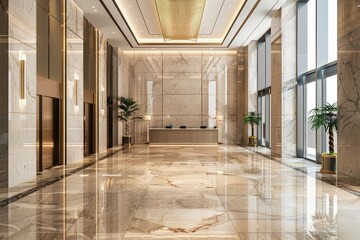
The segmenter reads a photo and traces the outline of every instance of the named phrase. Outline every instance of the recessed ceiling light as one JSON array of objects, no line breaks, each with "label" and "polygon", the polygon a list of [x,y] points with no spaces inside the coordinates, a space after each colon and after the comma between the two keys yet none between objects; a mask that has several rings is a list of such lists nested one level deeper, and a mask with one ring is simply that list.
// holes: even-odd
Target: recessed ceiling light
[{"label": "recessed ceiling light", "polygon": [[97,9],[94,9],[94,12],[97,12]]},{"label": "recessed ceiling light", "polygon": [[96,6],[92,6],[93,10],[95,7]]},{"label": "recessed ceiling light", "polygon": [[131,6],[133,5],[129,5],[129,8],[133,7]]},{"label": "recessed ceiling light", "polygon": [[111,32],[114,34],[115,34],[115,32]]}]

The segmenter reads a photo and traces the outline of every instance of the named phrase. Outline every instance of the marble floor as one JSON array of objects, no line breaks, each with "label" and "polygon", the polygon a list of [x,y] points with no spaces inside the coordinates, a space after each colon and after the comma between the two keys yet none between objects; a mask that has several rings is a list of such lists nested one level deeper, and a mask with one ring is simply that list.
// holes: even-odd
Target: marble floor
[{"label": "marble floor", "polygon": [[[107,157],[69,175],[41,186],[35,191],[9,203],[0,208],[0,239],[186,239],[360,239],[360,198],[349,192],[316,178],[315,174],[309,174],[241,147],[221,145],[217,147],[189,146],[150,147],[145,145],[136,146],[115,152]],[[301,168],[302,161],[293,162],[297,168]],[[307,166],[306,160],[303,166]]]}]

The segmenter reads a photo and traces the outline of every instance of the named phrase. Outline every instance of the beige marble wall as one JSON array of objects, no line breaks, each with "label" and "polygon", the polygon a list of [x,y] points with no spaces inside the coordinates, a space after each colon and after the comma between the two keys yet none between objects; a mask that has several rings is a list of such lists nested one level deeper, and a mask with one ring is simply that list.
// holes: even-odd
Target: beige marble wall
[{"label": "beige marble wall", "polygon": [[282,92],[282,56],[281,31],[281,11],[278,11],[272,19],[271,30],[271,37],[272,41],[271,46],[271,133],[271,155],[278,157],[282,156]]},{"label": "beige marble wall", "polygon": [[[248,87],[247,91],[248,99],[248,112],[253,112],[253,111],[257,112],[257,41],[253,41],[249,43],[248,48]],[[251,133],[251,128],[252,127],[248,126],[248,133]],[[255,136],[257,136],[257,128],[255,128]]]},{"label": "beige marble wall", "polygon": [[[82,161],[84,148],[84,141],[83,116],[84,112],[83,105],[84,98],[83,93],[83,69],[83,14],[80,8],[75,4],[73,0],[67,0],[67,75],[67,135],[67,164],[70,164]],[[75,86],[75,79],[78,79],[77,90]],[[76,102],[76,97],[77,99],[77,105]]]},{"label": "beige marble wall", "polygon": [[[135,98],[140,104],[139,116],[152,115],[151,127],[163,127],[171,123],[176,127],[183,125],[190,127],[198,127],[205,125],[212,127],[218,124],[220,141],[234,145],[238,139],[237,130],[237,59],[236,52],[226,53],[187,51],[154,51],[150,52],[126,52],[122,58],[123,80],[129,83],[129,96]],[[142,121],[135,121],[132,133],[135,137],[135,143],[146,143],[146,123]],[[215,121],[217,115],[223,116],[224,120],[220,122]]]},{"label": "beige marble wall", "polygon": [[[9,20],[7,42],[8,40],[8,78],[9,86],[8,107],[9,105],[8,114],[8,172],[9,176],[8,181],[8,186],[13,186],[31,179],[35,178],[36,174],[36,78],[36,0],[12,0],[8,2],[8,18]],[[19,62],[20,58],[24,58],[26,71],[25,74],[25,91],[26,105],[20,104],[20,66]]]},{"label": "beige marble wall", "polygon": [[297,0],[289,0],[281,7],[281,15],[282,57],[282,102],[281,106],[282,120],[282,156],[292,157],[296,157],[296,83],[297,85],[296,76],[296,51],[297,47],[296,38],[296,24]]},{"label": "beige marble wall", "polygon": [[248,146],[248,129],[243,120],[244,116],[248,111],[248,91],[247,93],[248,85],[248,49],[245,47],[241,47],[243,48],[238,49],[238,127],[239,131],[238,138],[238,143],[242,146]]},{"label": "beige marble wall", "polygon": [[107,40],[103,34],[103,33],[99,31],[98,61],[99,67],[98,65],[99,90],[98,101],[99,107],[99,132],[98,137],[99,135],[99,152],[103,151],[107,149],[107,123],[106,104],[106,100],[107,94],[106,87],[107,67],[106,69],[107,59],[106,57],[107,53]]},{"label": "beige marble wall", "polygon": [[339,109],[338,116],[338,145],[337,166],[338,176],[341,181],[360,184],[360,163],[359,159],[360,153],[360,84],[360,66],[359,62],[360,56],[360,20],[359,1],[338,0],[338,5],[338,105]]}]

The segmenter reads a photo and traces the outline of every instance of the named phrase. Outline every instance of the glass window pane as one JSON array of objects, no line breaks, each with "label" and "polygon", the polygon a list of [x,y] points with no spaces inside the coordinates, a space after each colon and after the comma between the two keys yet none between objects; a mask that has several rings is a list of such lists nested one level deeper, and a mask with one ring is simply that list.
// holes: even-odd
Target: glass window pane
[{"label": "glass window pane", "polygon": [[307,4],[307,67],[307,71],[314,69],[315,69],[316,65],[316,1],[314,0],[310,0]]},{"label": "glass window pane", "polygon": [[310,159],[315,159],[316,155],[316,131],[311,129],[311,125],[308,122],[308,112],[316,107],[316,83],[315,81],[305,85],[305,92],[306,100],[305,104],[306,114],[305,128],[306,130],[305,135],[306,133],[305,142],[305,157],[306,157]]},{"label": "glass window pane", "polygon": [[[326,102],[332,104],[336,102],[337,102],[337,75],[335,75],[325,79],[326,87]],[[337,135],[335,132],[334,137],[334,147],[335,153],[337,150]],[[329,134],[326,134],[326,151],[329,151],[329,145],[328,141],[329,137]]]},{"label": "glass window pane", "polygon": [[328,42],[328,62],[332,62],[336,60],[337,60],[337,0],[328,0]]}]

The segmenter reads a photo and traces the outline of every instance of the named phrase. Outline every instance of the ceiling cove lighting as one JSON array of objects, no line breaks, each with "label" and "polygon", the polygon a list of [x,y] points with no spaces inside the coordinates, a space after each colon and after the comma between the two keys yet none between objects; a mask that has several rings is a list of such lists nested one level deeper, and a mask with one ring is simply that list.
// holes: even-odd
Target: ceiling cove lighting
[{"label": "ceiling cove lighting", "polygon": [[206,0],[155,0],[158,15],[163,35],[165,41],[174,40],[188,40],[197,41],[197,39],[204,9]]}]

